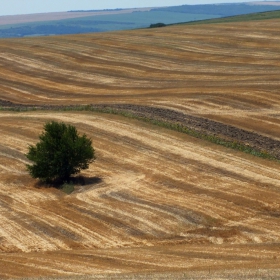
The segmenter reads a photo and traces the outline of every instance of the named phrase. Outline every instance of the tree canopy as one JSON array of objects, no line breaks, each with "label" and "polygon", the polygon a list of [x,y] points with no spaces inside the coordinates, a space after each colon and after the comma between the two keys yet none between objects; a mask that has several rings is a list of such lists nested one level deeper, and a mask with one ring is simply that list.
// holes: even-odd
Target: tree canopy
[{"label": "tree canopy", "polygon": [[52,121],[46,123],[44,127],[44,132],[39,137],[40,141],[35,146],[30,144],[28,153],[26,155],[29,160],[33,162],[33,164],[27,164],[27,168],[30,174],[34,178],[38,178],[42,181],[48,182],[53,181],[64,182],[69,180],[71,175],[77,174],[83,169],[87,169],[90,163],[95,160],[95,151],[92,145],[92,141],[84,133],[81,137],[74,126]]}]

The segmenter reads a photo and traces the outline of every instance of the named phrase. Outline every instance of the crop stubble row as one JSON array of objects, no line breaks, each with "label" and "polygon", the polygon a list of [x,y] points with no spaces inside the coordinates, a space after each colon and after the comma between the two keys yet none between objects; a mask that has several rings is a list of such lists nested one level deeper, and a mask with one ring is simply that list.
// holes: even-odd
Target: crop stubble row
[{"label": "crop stubble row", "polygon": [[[17,113],[1,112],[0,128],[3,136],[0,148],[1,164],[0,222],[1,229],[0,277],[74,274],[81,271],[85,273],[151,271],[194,269],[245,267],[279,267],[279,164],[213,146],[190,137],[118,117],[74,112],[35,112]],[[259,126],[254,128],[255,132],[279,140],[279,57],[279,20],[230,25],[212,25],[209,29],[202,26],[184,26],[159,29],[73,36],[0,40],[0,99],[16,103],[42,105],[112,104],[117,103],[172,108],[190,116],[206,118],[251,131],[253,123],[259,120]],[[84,173],[86,185],[69,197],[53,189],[35,189],[36,182],[30,179],[25,169],[24,154],[29,143],[34,143],[45,121],[55,119],[74,124],[93,139],[98,157],[97,163]]]},{"label": "crop stubble row", "polygon": [[114,103],[122,103],[163,106],[178,109],[188,114],[199,115],[228,124],[234,122],[241,128],[251,131],[251,126],[258,122],[253,128],[257,132],[273,137],[279,138],[279,113],[280,60],[278,20],[259,22],[218,25],[212,25],[207,28],[200,26],[187,26],[171,27],[155,30],[142,30],[88,35],[2,40],[0,44],[1,61],[0,66],[1,79],[0,98],[18,103],[44,105]]},{"label": "crop stubble row", "polygon": [[[18,113],[2,112],[0,128],[4,136],[1,151],[1,160],[9,170],[1,168],[0,219],[2,223],[1,230],[1,247],[0,262],[2,275],[16,276],[17,272],[11,269],[16,264],[23,269],[18,271],[28,276],[74,273],[81,270],[86,273],[129,272],[143,270],[154,271],[176,269],[192,269],[196,267],[221,266],[225,268],[235,264],[251,267],[256,261],[260,267],[272,259],[272,267],[277,267],[278,259],[273,257],[278,253],[279,227],[278,221],[280,208],[277,203],[279,194],[279,165],[261,159],[256,160],[250,156],[244,157],[233,151],[229,154],[224,148],[218,148],[179,134],[162,129],[158,130],[148,125],[116,116],[108,116],[87,112],[32,112]],[[22,155],[26,152],[28,144],[36,141],[37,136],[45,121],[50,119],[60,120],[76,125],[82,133],[87,133],[92,139],[97,152],[98,160],[84,173],[86,185],[77,189],[77,193],[67,196],[53,189],[36,188],[36,181],[28,177],[21,157],[13,156],[13,150]],[[210,254],[206,252],[223,243],[223,247],[217,247],[218,252],[229,252],[229,259],[217,260],[216,253]],[[247,251],[246,246],[238,252],[240,243],[250,244],[256,252],[257,257],[250,254],[246,260],[241,257]],[[193,257],[187,248],[194,245],[206,251]],[[64,272],[59,272],[51,260],[59,261]],[[265,245],[258,247],[258,243],[274,244],[271,249]],[[173,263],[168,265],[170,254],[171,249]],[[29,270],[31,264],[36,265],[36,269]],[[78,255],[82,258],[81,262],[77,262]],[[67,258],[63,262],[60,254]],[[29,259],[30,263],[24,261],[25,257]],[[82,257],[87,251],[87,258]],[[46,258],[43,265],[41,258]],[[264,250],[268,256],[262,255]]]}]

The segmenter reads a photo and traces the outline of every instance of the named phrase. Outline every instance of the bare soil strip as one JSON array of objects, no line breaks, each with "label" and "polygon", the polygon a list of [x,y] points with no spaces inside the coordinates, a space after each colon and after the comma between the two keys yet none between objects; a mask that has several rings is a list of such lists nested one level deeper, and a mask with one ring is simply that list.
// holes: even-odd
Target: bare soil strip
[{"label": "bare soil strip", "polygon": [[[132,113],[134,117],[155,121],[163,121],[172,124],[178,124],[186,128],[192,129],[203,134],[217,136],[222,139],[246,145],[255,149],[256,151],[265,152],[280,160],[280,141],[249,131],[243,129],[204,118],[185,114],[171,109],[147,106],[128,104],[92,104],[84,107],[88,109],[86,110],[96,109],[108,111],[113,110],[120,113]],[[72,109],[74,110],[79,108],[79,106],[71,105],[66,106],[48,105],[32,105],[16,104],[9,101],[0,100],[0,106],[7,109],[24,110],[32,109],[41,110],[61,110]]]},{"label": "bare soil strip", "polygon": [[165,121],[169,123],[182,125],[184,127],[190,128],[208,135],[212,135],[221,137],[225,139],[248,145],[261,151],[265,151],[273,155],[280,160],[280,141],[252,132],[236,127],[200,117],[186,114],[171,109],[154,107],[136,105],[122,104],[111,105],[105,104],[107,105],[92,105],[93,108],[110,109],[116,109],[119,111],[131,112],[137,117],[160,121]]}]

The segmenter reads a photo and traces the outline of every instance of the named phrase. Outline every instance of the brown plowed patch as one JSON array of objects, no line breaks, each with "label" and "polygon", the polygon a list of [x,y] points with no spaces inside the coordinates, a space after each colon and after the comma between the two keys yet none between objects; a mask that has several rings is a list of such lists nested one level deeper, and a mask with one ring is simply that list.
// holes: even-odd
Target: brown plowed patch
[{"label": "brown plowed patch", "polygon": [[93,105],[92,108],[111,109],[122,112],[129,112],[138,117],[151,120],[162,121],[173,124],[179,124],[184,127],[193,129],[207,135],[218,136],[224,139],[248,145],[260,151],[266,151],[273,155],[280,160],[280,141],[249,131],[230,125],[197,116],[189,115],[173,110],[165,108],[152,107],[148,106],[120,104],[116,105],[110,105]]},{"label": "brown plowed patch", "polygon": [[[204,135],[213,136],[217,136],[224,140],[235,142],[251,147],[260,152],[264,151],[272,155],[277,159],[280,159],[280,141],[249,131],[231,125],[227,125],[213,120],[191,115],[188,115],[181,112],[165,108],[138,105],[124,104],[95,104],[91,105],[87,105],[89,110],[100,110],[105,112],[112,110],[116,113],[123,114],[129,113],[134,117],[146,120],[162,122],[175,125],[180,125],[185,128],[191,129]],[[16,104],[9,101],[0,100],[0,105],[6,110],[35,110],[76,110],[76,105],[71,105],[66,106],[60,105],[30,105]]]},{"label": "brown plowed patch", "polygon": [[[109,279],[108,273],[113,277],[160,278],[162,273],[171,279],[182,277],[181,272],[203,271],[194,275],[215,280],[215,274],[234,270],[231,276],[250,274],[253,280],[258,273],[265,277],[271,273],[279,277],[280,225],[280,180],[279,163],[258,158],[193,138],[189,136],[123,117],[86,112],[44,111],[28,112],[1,112],[0,132],[0,278],[54,276],[94,275]],[[4,107],[13,103],[48,108],[84,104],[113,104],[121,109],[128,104],[134,113],[185,122],[195,127],[219,134],[235,131],[245,133],[251,140],[262,139],[262,144],[275,143],[275,149],[279,152],[280,102],[279,95],[280,59],[279,20],[203,26],[177,26],[152,30],[138,30],[123,32],[54,37],[0,40],[0,98]],[[28,144],[36,143],[46,120],[58,120],[73,124],[82,132],[90,136],[97,151],[97,162],[82,174],[86,183],[69,196],[54,188],[44,188],[28,175],[25,168]],[[226,136],[237,138],[235,134]]]}]

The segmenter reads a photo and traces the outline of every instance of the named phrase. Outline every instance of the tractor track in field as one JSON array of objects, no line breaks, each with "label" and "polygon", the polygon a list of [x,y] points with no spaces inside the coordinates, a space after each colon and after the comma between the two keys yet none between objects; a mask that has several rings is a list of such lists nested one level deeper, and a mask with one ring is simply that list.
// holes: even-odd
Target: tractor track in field
[{"label": "tractor track in field", "polygon": [[[55,278],[84,279],[97,278],[100,273],[107,279],[116,274],[116,279],[124,279],[135,273],[135,279],[159,279],[154,273],[159,272],[170,276],[165,279],[177,279],[176,271],[181,274],[199,270],[212,275],[222,270],[237,269],[267,269],[267,274],[272,275],[271,269],[279,269],[280,235],[279,215],[280,211],[280,186],[279,163],[263,160],[219,147],[183,134],[121,116],[73,110],[1,112],[0,181],[0,279],[33,278]],[[80,133],[85,133],[92,139],[97,155],[97,161],[81,174],[86,182],[84,186],[77,185],[75,191],[69,196],[60,190],[42,186],[26,172],[25,161],[21,158],[27,151],[28,145],[36,142],[45,122],[50,120],[62,121],[77,126]],[[141,273],[148,273],[141,278]]]},{"label": "tractor track in field", "polygon": [[[90,110],[112,111],[116,113],[129,113],[134,117],[147,119],[155,121],[166,122],[170,124],[178,124],[185,128],[191,129],[204,135],[211,136],[216,136],[222,139],[246,145],[255,149],[256,151],[265,152],[280,160],[280,141],[254,132],[245,130],[237,127],[205,118],[187,114],[170,109],[165,108],[131,104],[92,104],[86,107]],[[18,104],[8,101],[0,100],[0,106],[5,109],[26,110],[32,109],[41,110],[77,110],[80,105],[32,105]]]},{"label": "tractor track in field", "polygon": [[[1,133],[0,152],[0,279],[131,279],[278,279],[280,274],[280,100],[279,96],[280,76],[280,48],[279,19],[262,21],[192,26],[181,25],[162,28],[93,34],[0,40],[0,129]],[[75,186],[75,191],[69,195],[56,188],[45,187],[30,177],[26,169],[28,145],[36,143],[45,123],[51,120],[65,122],[72,125],[90,137],[96,151],[97,161],[81,174],[85,184]],[[264,158],[254,157],[239,151],[244,151]],[[271,154],[279,161],[267,160]],[[224,146],[236,148],[227,150]]]}]

